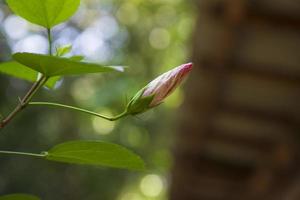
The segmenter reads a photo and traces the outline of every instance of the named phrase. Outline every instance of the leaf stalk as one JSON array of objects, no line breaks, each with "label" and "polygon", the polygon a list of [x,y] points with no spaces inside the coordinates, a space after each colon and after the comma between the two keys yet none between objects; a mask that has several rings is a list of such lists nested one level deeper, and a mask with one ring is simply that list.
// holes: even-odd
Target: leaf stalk
[{"label": "leaf stalk", "polygon": [[42,153],[38,154],[34,153],[21,152],[11,151],[0,151],[0,154],[9,154],[18,155],[25,156],[40,157],[46,157],[47,155],[47,153]]},{"label": "leaf stalk", "polygon": [[68,109],[84,113],[88,114],[105,119],[111,121],[115,121],[128,115],[128,114],[126,110],[120,114],[113,117],[104,116],[104,115],[88,110],[73,106],[58,103],[48,102],[30,102],[29,105],[33,105],[48,106],[57,107],[61,108]]}]

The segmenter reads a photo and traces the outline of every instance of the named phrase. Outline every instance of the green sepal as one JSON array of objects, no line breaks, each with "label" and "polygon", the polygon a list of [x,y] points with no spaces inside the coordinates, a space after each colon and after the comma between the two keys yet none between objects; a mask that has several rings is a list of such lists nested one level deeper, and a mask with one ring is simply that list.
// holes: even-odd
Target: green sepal
[{"label": "green sepal", "polygon": [[154,94],[150,96],[144,97],[142,96],[146,88],[143,88],[131,99],[127,106],[126,111],[127,109],[127,114],[135,115],[138,114],[145,112],[151,108],[150,105],[155,95]]}]

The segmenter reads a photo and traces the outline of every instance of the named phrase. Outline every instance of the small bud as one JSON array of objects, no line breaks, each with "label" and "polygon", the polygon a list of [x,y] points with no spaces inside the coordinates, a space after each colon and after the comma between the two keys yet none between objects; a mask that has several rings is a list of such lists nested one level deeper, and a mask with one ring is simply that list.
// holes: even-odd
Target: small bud
[{"label": "small bud", "polygon": [[180,84],[189,73],[192,68],[193,63],[187,63],[189,64],[184,64],[169,71],[161,75],[152,81],[135,95],[128,104],[127,109],[128,114],[136,114],[141,113],[162,103],[164,99],[172,93]]}]

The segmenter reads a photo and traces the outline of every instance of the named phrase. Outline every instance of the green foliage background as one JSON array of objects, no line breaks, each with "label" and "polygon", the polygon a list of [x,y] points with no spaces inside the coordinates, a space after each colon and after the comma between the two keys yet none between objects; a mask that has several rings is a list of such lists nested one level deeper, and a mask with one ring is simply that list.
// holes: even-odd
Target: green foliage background
[{"label": "green foliage background", "polygon": [[[169,174],[172,164],[171,152],[176,126],[174,119],[176,112],[184,98],[182,90],[178,90],[161,106],[136,118],[131,117],[115,122],[110,122],[86,115],[58,109],[35,107],[26,110],[1,132],[0,139],[1,150],[10,150],[36,152],[46,150],[55,145],[69,140],[84,139],[98,139],[117,143],[125,146],[139,154],[146,162],[148,170],[144,172],[130,172],[123,170],[85,166],[76,166],[49,162],[32,158],[0,156],[0,194],[17,193],[29,193],[37,195],[46,200],[57,199],[80,199],[90,200],[101,199],[106,200],[115,199],[120,200],[167,199],[167,190],[170,183]],[[76,38],[90,30],[94,23],[108,16],[116,21],[111,21],[112,25],[107,22],[102,30],[97,30],[94,35],[110,34],[109,28],[117,27],[113,35],[103,40],[111,53],[104,60],[102,55],[107,53],[100,49],[90,52],[83,52],[88,59],[108,64],[131,66],[124,74],[87,75],[79,77],[75,76],[64,79],[61,85],[53,91],[46,89],[39,93],[35,100],[48,100],[76,105],[109,114],[116,114],[122,110],[126,103],[126,98],[130,97],[158,74],[189,60],[189,39],[193,28],[194,16],[192,3],[185,0],[154,0],[150,1],[134,0],[123,1],[117,0],[82,0],[80,9],[70,22],[61,25],[54,29],[54,40],[59,44],[75,43]],[[12,16],[4,1],[0,1],[0,26],[1,36],[0,43],[1,60],[9,60],[8,53],[11,48],[14,52],[18,41],[33,35],[39,35],[46,38],[46,33],[41,29],[33,25],[28,25],[26,34],[18,39],[12,38],[6,26],[8,17]],[[18,96],[22,96],[30,85],[29,83],[0,74],[0,113],[4,114],[9,112],[18,102]],[[58,41],[63,30],[71,30],[67,39]],[[156,188],[158,179],[163,184],[161,188]],[[149,178],[149,174],[156,175],[157,179]],[[155,195],[151,195],[151,191],[161,191]],[[81,52],[82,49],[75,49],[73,53]]]}]

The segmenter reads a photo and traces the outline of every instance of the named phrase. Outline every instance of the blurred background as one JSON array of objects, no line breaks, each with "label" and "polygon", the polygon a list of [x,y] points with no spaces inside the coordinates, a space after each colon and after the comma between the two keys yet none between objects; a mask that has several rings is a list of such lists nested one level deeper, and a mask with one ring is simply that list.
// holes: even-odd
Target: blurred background
[{"label": "blurred background", "polygon": [[[131,172],[114,169],[68,165],[29,158],[0,156],[0,194],[20,192],[36,194],[46,200],[58,199],[115,200],[234,200],[247,199],[300,200],[300,157],[299,153],[300,103],[300,2],[296,0],[154,0],[150,1],[132,0],[82,0],[80,9],[70,21],[55,28],[54,33],[55,46],[73,44],[72,54],[83,54],[87,60],[102,63],[131,66],[124,74],[87,75],[82,77],[68,77],[61,81],[53,92],[44,88],[35,99],[66,103],[98,111],[110,115],[120,112],[130,97],[150,80],[159,74],[182,63],[194,61],[195,67],[184,88],[179,89],[160,107],[137,117],[129,117],[116,122],[112,122],[64,110],[34,107],[25,111],[1,132],[0,146],[4,150],[39,152],[64,141],[78,139],[96,139],[114,142],[125,146],[140,154],[147,164],[147,172]],[[0,1],[0,56],[2,60],[10,60],[10,52],[25,51],[43,53],[47,52],[46,34],[44,30],[27,22],[12,14],[3,1]],[[0,113],[7,114],[18,102],[18,97],[24,94],[31,84],[0,74]]]},{"label": "blurred background", "polygon": [[[29,158],[4,156],[0,156],[0,194],[22,192],[35,194],[46,200],[94,200],[98,199],[109,200],[122,200],[167,199],[167,192],[170,185],[170,170],[173,160],[170,149],[174,143],[174,136],[176,129],[174,125],[176,110],[183,102],[183,92],[180,88],[168,101],[157,109],[135,117],[130,117],[115,122],[111,122],[87,115],[65,110],[42,107],[32,107],[17,117],[8,127],[1,131],[0,149],[39,152],[48,149],[56,144],[70,140],[85,139],[95,139],[113,142],[127,147],[141,156],[147,164],[147,172],[133,172],[115,169],[60,164]],[[81,0],[80,8],[70,21],[58,26],[53,30],[54,46],[73,44],[72,55],[85,55],[86,60],[105,64],[124,65],[129,67],[125,73],[109,73],[105,74],[67,77],[53,91],[45,89],[36,96],[35,100],[46,100],[65,103],[93,110],[108,115],[115,115],[124,110],[127,100],[151,80],[161,73],[190,60],[190,53],[188,43],[195,19],[194,15],[193,4],[182,0],[147,1],[135,0],[124,1],[116,0]],[[1,43],[1,60],[10,60],[10,52],[18,52],[23,51],[41,53],[47,53],[48,45],[46,33],[44,29],[29,23],[12,13],[5,3],[1,0],[0,21]],[[18,102],[18,97],[23,95],[32,84],[0,74],[0,111],[3,116],[9,113]]]}]

